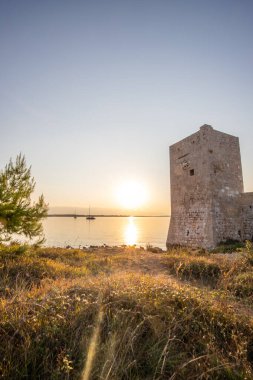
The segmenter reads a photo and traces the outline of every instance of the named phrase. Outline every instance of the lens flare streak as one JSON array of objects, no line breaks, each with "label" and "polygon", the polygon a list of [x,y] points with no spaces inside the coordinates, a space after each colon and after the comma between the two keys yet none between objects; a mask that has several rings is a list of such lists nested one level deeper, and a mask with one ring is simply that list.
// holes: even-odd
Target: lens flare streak
[{"label": "lens flare streak", "polygon": [[97,320],[96,325],[94,329],[93,335],[92,335],[88,350],[87,357],[84,369],[81,378],[81,380],[89,380],[92,367],[95,356],[99,338],[100,330],[104,315],[104,313],[102,309],[100,309]]}]

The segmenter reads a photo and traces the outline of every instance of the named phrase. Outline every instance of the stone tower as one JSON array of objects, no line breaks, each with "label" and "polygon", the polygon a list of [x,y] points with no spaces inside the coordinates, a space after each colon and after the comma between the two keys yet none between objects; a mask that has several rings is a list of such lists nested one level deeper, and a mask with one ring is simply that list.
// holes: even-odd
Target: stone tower
[{"label": "stone tower", "polygon": [[218,243],[230,240],[235,240],[239,241],[253,238],[253,193],[243,193],[243,183],[240,150],[238,138],[215,130],[209,125],[203,125],[199,131],[175,144],[170,147],[170,170],[171,192],[171,218],[167,241],[167,246],[174,245],[183,245],[195,247],[214,248]]}]

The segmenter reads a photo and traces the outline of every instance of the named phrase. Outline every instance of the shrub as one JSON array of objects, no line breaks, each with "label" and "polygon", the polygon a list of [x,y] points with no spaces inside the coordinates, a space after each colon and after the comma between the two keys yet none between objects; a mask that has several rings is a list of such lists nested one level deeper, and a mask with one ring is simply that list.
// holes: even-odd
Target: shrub
[{"label": "shrub", "polygon": [[228,286],[228,289],[233,292],[236,296],[244,298],[244,297],[248,297],[253,296],[253,272],[245,272],[247,273],[242,273],[238,275],[232,280]]},{"label": "shrub", "polygon": [[162,253],[163,251],[164,250],[158,247],[155,247],[149,244],[146,246],[146,251],[154,253]]},{"label": "shrub", "polygon": [[187,263],[183,263],[179,266],[177,271],[180,278],[186,279],[189,280],[193,279],[196,280],[200,280],[204,283],[210,283],[215,284],[218,280],[221,274],[221,270],[218,264],[210,262],[208,262],[205,260],[200,260],[196,261],[191,261]]},{"label": "shrub", "polygon": [[250,265],[253,265],[253,243],[251,241],[247,240],[246,239],[245,246],[246,252],[246,256],[247,260]]},{"label": "shrub", "polygon": [[180,279],[200,281],[202,283],[207,285],[216,286],[218,280],[219,280],[222,273],[222,270],[219,264],[212,261],[209,257],[205,257],[193,256],[186,254],[181,255],[169,254],[163,260],[164,265],[172,274],[176,274]]},{"label": "shrub", "polygon": [[229,242],[221,243],[218,246],[212,250],[211,249],[211,253],[232,253],[240,250],[245,247],[244,243],[236,241],[227,241]]}]

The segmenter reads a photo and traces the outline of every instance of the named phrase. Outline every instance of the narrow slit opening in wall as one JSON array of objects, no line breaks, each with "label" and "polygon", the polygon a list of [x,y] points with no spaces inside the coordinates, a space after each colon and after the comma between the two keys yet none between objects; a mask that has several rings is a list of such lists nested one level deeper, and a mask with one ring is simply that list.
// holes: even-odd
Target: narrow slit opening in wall
[{"label": "narrow slit opening in wall", "polygon": [[187,236],[189,236],[189,230],[187,230]]},{"label": "narrow slit opening in wall", "polygon": [[194,169],[190,169],[190,176],[194,176]]}]

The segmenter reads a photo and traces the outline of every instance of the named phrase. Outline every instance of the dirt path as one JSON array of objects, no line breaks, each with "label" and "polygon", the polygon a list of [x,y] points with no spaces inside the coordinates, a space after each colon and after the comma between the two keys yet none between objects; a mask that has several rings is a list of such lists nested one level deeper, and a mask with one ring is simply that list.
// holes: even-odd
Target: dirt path
[{"label": "dirt path", "polygon": [[132,271],[136,271],[136,270],[144,273],[145,274],[155,275],[159,274],[164,274],[168,276],[168,271],[167,271],[162,263],[163,258],[164,260],[164,255],[162,254],[154,254],[147,252],[143,253],[142,253],[135,255],[129,257],[129,261],[128,265],[125,269],[127,268],[127,270]]}]

